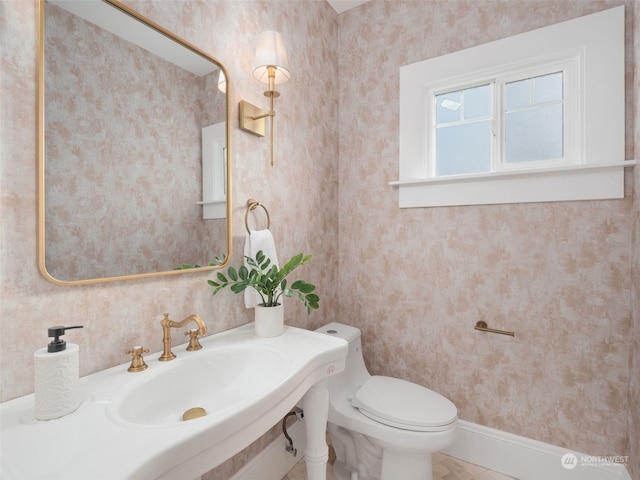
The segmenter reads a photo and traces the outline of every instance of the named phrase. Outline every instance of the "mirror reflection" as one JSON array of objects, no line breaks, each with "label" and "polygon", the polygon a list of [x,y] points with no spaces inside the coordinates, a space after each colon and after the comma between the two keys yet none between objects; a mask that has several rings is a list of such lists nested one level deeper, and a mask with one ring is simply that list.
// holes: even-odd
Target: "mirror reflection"
[{"label": "mirror reflection", "polygon": [[41,188],[44,201],[40,206],[40,268],[45,277],[57,283],[84,283],[134,276],[176,273],[174,269],[184,263],[206,265],[214,259],[228,257],[230,244],[230,211],[227,207],[229,106],[226,95],[218,87],[219,78],[225,74],[223,67],[212,58],[154,24],[154,29],[118,2],[48,0],[44,3],[43,62],[44,82],[41,103]]}]

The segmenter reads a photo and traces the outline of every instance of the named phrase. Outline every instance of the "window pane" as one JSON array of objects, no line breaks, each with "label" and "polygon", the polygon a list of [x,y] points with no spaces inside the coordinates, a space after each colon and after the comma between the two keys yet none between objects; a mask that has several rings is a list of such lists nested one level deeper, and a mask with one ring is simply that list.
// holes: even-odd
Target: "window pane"
[{"label": "window pane", "polygon": [[505,101],[506,109],[509,110],[529,106],[531,102],[531,82],[530,78],[525,80],[505,84]]},{"label": "window pane", "polygon": [[506,112],[505,162],[510,163],[556,159],[563,157],[563,119],[562,104],[553,104],[512,112]]},{"label": "window pane", "polygon": [[489,171],[490,165],[491,139],[490,120],[436,128],[436,163],[435,176],[443,176],[459,174],[477,173]]},{"label": "window pane", "polygon": [[463,91],[464,119],[471,119],[487,117],[491,114],[491,108],[490,85],[484,85],[477,87],[471,88]]},{"label": "window pane", "polygon": [[462,99],[461,98],[461,91],[457,91],[436,96],[436,124],[440,125],[447,123],[456,122],[460,120]]},{"label": "window pane", "polygon": [[534,78],[534,102],[538,104],[557,101],[562,101],[563,93],[563,83],[562,72],[551,74]]}]

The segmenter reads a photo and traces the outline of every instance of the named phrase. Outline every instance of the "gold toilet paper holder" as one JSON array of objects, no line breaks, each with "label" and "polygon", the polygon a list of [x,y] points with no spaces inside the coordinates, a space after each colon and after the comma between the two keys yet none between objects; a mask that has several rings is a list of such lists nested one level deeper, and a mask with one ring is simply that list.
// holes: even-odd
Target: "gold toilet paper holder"
[{"label": "gold toilet paper holder", "polygon": [[499,329],[488,328],[488,324],[485,321],[479,320],[476,324],[474,328],[477,330],[485,332],[506,335],[510,336],[515,337],[515,332],[513,331],[497,330]]}]

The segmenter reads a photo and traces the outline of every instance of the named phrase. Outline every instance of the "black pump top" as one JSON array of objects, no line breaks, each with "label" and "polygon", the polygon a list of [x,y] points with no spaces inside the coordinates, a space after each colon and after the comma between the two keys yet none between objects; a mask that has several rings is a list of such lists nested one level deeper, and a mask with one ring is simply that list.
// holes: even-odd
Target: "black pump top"
[{"label": "black pump top", "polygon": [[66,342],[58,338],[63,335],[64,335],[65,331],[71,329],[83,328],[82,324],[80,326],[73,326],[69,327],[59,326],[50,327],[48,330],[48,337],[55,337],[55,339],[48,344],[48,352],[51,353],[63,351],[66,349]]}]

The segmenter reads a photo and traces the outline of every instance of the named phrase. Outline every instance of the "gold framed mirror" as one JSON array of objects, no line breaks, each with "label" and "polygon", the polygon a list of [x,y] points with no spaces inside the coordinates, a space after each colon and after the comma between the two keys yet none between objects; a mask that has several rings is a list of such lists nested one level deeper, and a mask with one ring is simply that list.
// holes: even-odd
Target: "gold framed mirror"
[{"label": "gold framed mirror", "polygon": [[[43,276],[55,284],[74,285],[212,270],[224,266],[231,254],[231,166],[229,82],[225,68],[218,60],[116,0],[39,0],[38,93],[38,266]],[[185,265],[204,265],[196,269],[179,269]]]}]

